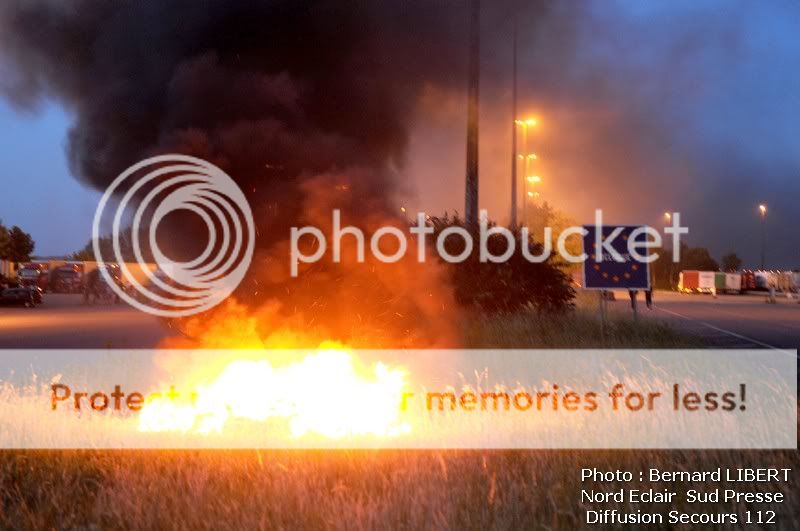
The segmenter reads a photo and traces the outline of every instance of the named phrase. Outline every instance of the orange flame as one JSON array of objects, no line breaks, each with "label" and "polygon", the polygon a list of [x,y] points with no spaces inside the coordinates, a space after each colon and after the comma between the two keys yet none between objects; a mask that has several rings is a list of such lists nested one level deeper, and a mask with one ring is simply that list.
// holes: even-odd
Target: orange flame
[{"label": "orange flame", "polygon": [[276,367],[266,360],[236,360],[229,363],[205,385],[198,385],[191,400],[177,401],[173,398],[157,397],[149,401],[141,411],[138,429],[145,432],[186,432],[203,433],[222,432],[226,423],[236,419],[264,422],[275,419],[285,419],[293,438],[315,433],[332,439],[355,435],[396,436],[411,429],[401,418],[401,408],[406,386],[406,371],[401,368],[390,368],[379,362],[370,368],[362,367],[345,348],[325,344],[298,362]]}]

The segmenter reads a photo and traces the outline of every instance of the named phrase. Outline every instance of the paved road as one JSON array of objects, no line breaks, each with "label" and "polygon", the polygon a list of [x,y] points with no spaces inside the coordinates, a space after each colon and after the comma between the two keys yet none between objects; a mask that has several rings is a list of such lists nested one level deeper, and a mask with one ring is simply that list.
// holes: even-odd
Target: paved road
[{"label": "paved road", "polygon": [[[640,315],[668,321],[679,330],[701,336],[713,345],[721,347],[756,348],[779,348],[800,349],[800,305],[797,300],[777,299],[777,304],[766,304],[764,295],[721,295],[716,298],[709,295],[690,295],[659,291],[654,294],[655,309],[649,312],[644,306],[642,293],[639,297]],[[629,299],[625,292],[617,292],[617,302],[611,304],[615,311],[630,312]]]},{"label": "paved road", "polygon": [[[123,305],[107,305],[83,306],[79,296],[45,294],[45,304],[34,309],[0,307],[0,348],[154,348],[165,338],[174,334],[158,319]],[[763,296],[749,296],[721,295],[716,299],[708,295],[682,295],[670,292],[655,292],[655,310],[647,311],[640,295],[640,316],[664,320],[685,332],[701,336],[713,346],[749,348],[800,348],[800,304],[782,299],[776,305],[766,304]],[[613,312],[630,313],[629,300],[625,292],[617,292],[617,302],[609,304]]]},{"label": "paved road", "polygon": [[91,306],[83,306],[80,295],[44,294],[44,304],[32,309],[13,307],[0,307],[0,348],[154,348],[163,339],[170,335],[170,331],[156,318],[124,305],[102,304]]}]

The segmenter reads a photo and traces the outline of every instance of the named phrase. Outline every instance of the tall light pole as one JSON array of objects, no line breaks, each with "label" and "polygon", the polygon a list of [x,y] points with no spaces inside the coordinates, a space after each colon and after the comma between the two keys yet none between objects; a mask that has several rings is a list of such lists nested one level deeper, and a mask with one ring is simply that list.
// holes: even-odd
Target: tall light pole
[{"label": "tall light pole", "polygon": [[[667,284],[671,290],[673,287],[674,261],[674,255],[671,255],[668,264],[668,280]],[[672,222],[672,213],[666,210],[663,215],[666,224]]]},{"label": "tall light pole", "polygon": [[766,228],[765,221],[766,223],[767,206],[764,204],[760,204],[759,209],[761,220],[762,235],[761,250],[761,270],[764,270],[765,264],[765,257],[766,235]]},{"label": "tall light pole", "polygon": [[479,105],[479,90],[480,70],[479,66],[480,44],[479,38],[480,0],[471,0],[470,7],[470,34],[469,57],[468,105],[467,128],[466,171],[465,182],[465,220],[467,227],[476,228],[478,224],[478,200],[479,180],[478,167]]},{"label": "tall light pole", "polygon": [[510,224],[513,230],[517,225],[517,125],[516,121],[517,111],[517,25],[515,17],[513,35],[513,54],[512,77],[512,154],[511,177],[511,209]]},{"label": "tall light pole", "polygon": [[[528,137],[528,128],[536,125],[536,119],[527,119],[525,120],[515,120],[516,124],[521,126],[523,131],[523,151],[524,155],[522,155],[523,163],[523,175],[527,181],[528,173],[529,161],[536,158],[536,155],[529,152]],[[527,223],[527,207],[529,194],[525,194],[523,197],[523,224]],[[527,186],[525,188],[527,192]]]}]

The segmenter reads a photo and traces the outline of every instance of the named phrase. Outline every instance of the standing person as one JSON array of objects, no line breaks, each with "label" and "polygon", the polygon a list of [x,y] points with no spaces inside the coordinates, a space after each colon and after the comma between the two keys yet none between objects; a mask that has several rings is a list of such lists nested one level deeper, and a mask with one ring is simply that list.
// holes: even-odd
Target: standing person
[{"label": "standing person", "polygon": [[634,312],[637,308],[637,302],[638,290],[629,290],[629,294],[631,302],[631,307]]},{"label": "standing person", "polygon": [[98,269],[94,269],[86,274],[83,292],[83,298],[84,304],[93,304],[99,298],[99,293],[100,273]]},{"label": "standing person", "polygon": [[652,309],[653,303],[652,292],[652,288],[645,290],[645,295],[646,305],[648,309]]}]

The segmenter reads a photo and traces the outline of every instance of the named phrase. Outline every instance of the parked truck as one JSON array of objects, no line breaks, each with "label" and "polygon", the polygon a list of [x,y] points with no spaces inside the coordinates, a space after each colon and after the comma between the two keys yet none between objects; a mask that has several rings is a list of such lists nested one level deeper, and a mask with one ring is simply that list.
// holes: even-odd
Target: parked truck
[{"label": "parked truck", "polygon": [[680,273],[678,287],[680,292],[687,293],[740,293],[742,290],[742,275],[738,273],[729,273],[709,271],[684,271]]},{"label": "parked truck", "polygon": [[717,273],[718,277],[721,275],[724,279],[722,283],[722,287],[717,286],[717,291],[727,293],[740,293],[742,290],[742,275],[738,273]]},{"label": "parked truck", "polygon": [[684,271],[680,273],[678,289],[684,293],[740,293],[757,290],[766,291],[771,289],[777,292],[791,293],[800,291],[800,273],[785,271],[756,271],[746,270],[739,273],[730,273],[703,271]]},{"label": "parked truck", "polygon": [[42,291],[46,291],[49,283],[49,275],[50,271],[48,262],[29,262],[23,264],[17,272],[17,280],[20,285],[26,287],[39,287]]},{"label": "parked truck", "polygon": [[797,291],[797,286],[795,282],[795,278],[793,272],[789,271],[776,271],[774,275],[775,283],[775,290],[785,293],[788,293]]},{"label": "parked truck", "polygon": [[682,271],[679,276],[678,290],[684,293],[712,293],[716,288],[716,273],[712,271]]},{"label": "parked truck", "polygon": [[64,265],[55,268],[51,274],[49,283],[50,289],[53,293],[82,293],[84,266],[82,262],[69,262]]}]

